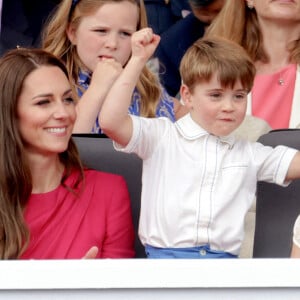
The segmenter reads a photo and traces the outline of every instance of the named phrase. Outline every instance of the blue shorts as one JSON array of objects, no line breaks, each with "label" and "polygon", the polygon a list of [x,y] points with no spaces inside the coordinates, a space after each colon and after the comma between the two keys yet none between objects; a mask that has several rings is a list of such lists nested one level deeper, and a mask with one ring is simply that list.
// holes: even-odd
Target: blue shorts
[{"label": "blue shorts", "polygon": [[237,258],[237,256],[223,251],[214,250],[210,249],[209,245],[193,247],[185,248],[159,248],[148,245],[145,245],[145,250],[147,258],[160,259],[158,258],[165,259],[172,259],[176,258],[181,259],[200,259],[223,258]]}]

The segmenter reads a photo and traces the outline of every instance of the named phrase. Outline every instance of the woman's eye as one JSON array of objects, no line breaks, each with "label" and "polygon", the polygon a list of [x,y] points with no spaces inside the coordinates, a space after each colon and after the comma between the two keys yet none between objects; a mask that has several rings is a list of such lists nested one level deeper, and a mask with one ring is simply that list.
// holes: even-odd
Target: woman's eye
[{"label": "woman's eye", "polygon": [[41,100],[36,103],[36,105],[43,106],[41,105],[45,105],[51,102],[47,99],[43,99],[45,100]]}]

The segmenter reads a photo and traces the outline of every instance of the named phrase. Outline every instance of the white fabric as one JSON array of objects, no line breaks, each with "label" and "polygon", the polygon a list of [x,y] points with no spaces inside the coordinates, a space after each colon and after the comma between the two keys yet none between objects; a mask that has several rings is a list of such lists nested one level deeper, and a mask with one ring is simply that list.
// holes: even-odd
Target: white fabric
[{"label": "white fabric", "polygon": [[268,123],[264,120],[255,116],[247,115],[241,125],[235,130],[233,134],[238,138],[246,139],[252,142],[256,142],[260,136],[267,133],[272,129]]},{"label": "white fabric", "polygon": [[283,185],[288,167],[296,151],[280,145],[274,149],[258,143],[251,143],[247,141],[238,141],[232,136],[221,138],[209,134],[195,123],[189,114],[178,120],[175,124],[165,118],[149,119],[133,116],[133,136],[126,148],[122,149],[115,145],[116,149],[128,152],[136,152],[143,160],[143,184],[139,234],[142,242],[157,247],[190,247],[209,243],[212,249],[221,250],[238,255],[244,234],[244,221],[245,215],[253,201],[255,193],[257,180],[263,180]]},{"label": "white fabric", "polygon": [[[300,121],[300,66],[298,65],[296,74],[296,78],[294,94],[292,102],[291,115],[290,117],[289,128],[295,128],[299,125]],[[252,97],[251,93],[248,94],[247,115],[252,115]]]},{"label": "white fabric", "polygon": [[293,234],[293,243],[300,248],[300,215],[299,215],[296,220],[294,225]]}]

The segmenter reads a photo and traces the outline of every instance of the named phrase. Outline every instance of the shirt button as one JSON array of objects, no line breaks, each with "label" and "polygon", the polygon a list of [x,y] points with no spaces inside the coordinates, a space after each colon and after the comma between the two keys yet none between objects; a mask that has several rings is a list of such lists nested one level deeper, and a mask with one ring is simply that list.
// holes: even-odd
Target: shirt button
[{"label": "shirt button", "polygon": [[203,256],[205,256],[207,254],[205,249],[201,249],[200,251],[200,255]]}]

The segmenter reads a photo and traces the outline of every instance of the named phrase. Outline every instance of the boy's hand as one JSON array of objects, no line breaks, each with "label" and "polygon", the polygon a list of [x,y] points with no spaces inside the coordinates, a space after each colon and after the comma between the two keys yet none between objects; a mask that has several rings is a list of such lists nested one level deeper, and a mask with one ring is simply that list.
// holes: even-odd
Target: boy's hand
[{"label": "boy's hand", "polygon": [[137,57],[141,58],[146,62],[153,54],[158,44],[159,44],[160,38],[158,35],[154,34],[151,28],[145,28],[138,31],[133,34],[131,39],[132,51],[132,57]]}]

